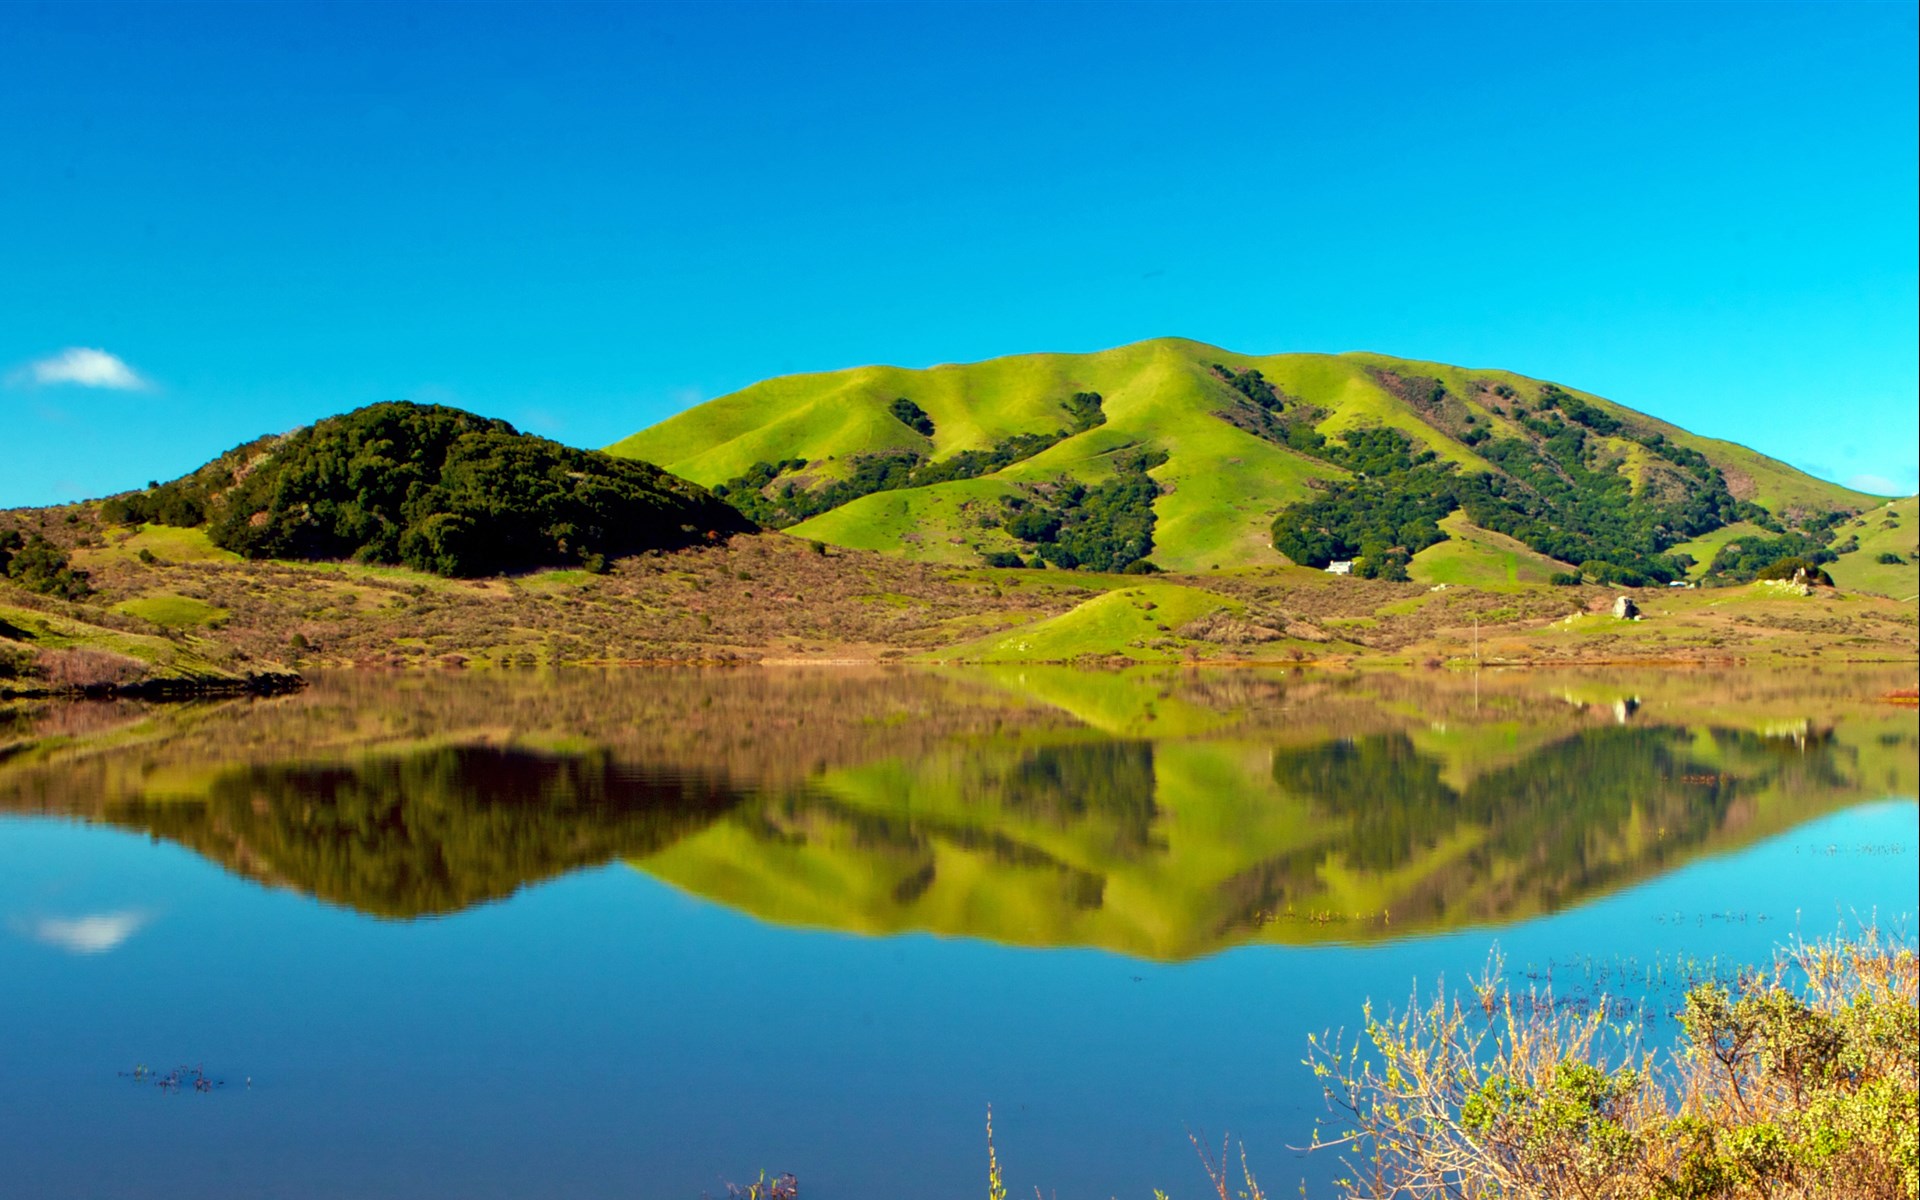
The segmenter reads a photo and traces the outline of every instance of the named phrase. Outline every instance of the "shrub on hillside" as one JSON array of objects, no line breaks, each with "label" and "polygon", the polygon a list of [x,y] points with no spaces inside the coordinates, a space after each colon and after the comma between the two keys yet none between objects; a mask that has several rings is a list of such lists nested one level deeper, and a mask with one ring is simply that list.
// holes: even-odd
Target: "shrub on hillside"
[{"label": "shrub on hillside", "polygon": [[931,418],[922,408],[909,398],[901,397],[895,399],[890,406],[890,411],[895,418],[915,432],[930,438],[935,435],[935,425]]},{"label": "shrub on hillside", "polygon": [[36,532],[23,538],[17,530],[0,531],[0,574],[27,590],[72,601],[84,600],[93,590],[87,573],[72,567],[66,552]]},{"label": "shrub on hillside", "polygon": [[1829,574],[1815,563],[1798,557],[1788,557],[1776,560],[1757,572],[1755,578],[1761,580],[1791,580],[1804,571],[1807,582],[1822,586],[1834,586]]}]

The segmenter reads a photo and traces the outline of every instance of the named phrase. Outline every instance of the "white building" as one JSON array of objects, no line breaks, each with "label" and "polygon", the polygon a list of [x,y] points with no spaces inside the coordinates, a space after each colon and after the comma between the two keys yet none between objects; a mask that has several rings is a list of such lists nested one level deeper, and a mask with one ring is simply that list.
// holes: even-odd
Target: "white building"
[{"label": "white building", "polygon": [[1351,575],[1353,564],[1352,560],[1330,562],[1325,569],[1328,573],[1340,575]]}]

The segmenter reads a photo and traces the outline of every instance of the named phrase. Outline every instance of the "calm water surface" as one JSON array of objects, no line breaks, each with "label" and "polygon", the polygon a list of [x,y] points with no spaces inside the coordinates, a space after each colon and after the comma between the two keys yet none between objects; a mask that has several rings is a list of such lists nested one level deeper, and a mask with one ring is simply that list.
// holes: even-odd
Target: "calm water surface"
[{"label": "calm water surface", "polygon": [[[1338,1164],[1298,1153],[1323,1108],[1301,1060],[1307,1033],[1355,1023],[1363,1002],[1401,1003],[1414,982],[1477,971],[1497,946],[1514,972],[1549,972],[1566,991],[1636,972],[1758,960],[1796,930],[1821,935],[1868,916],[1914,929],[1920,735],[1913,712],[1879,701],[1903,674],[1328,677],[1239,671],[1095,674],[1035,668],[994,672],[776,672],[328,677],[293,698],[177,708],[107,705],[0,708],[0,1018],[8,1086],[0,1090],[0,1193],[23,1196],[700,1197],[766,1169],[795,1171],[809,1198],[984,1196],[982,1114],[991,1101],[1008,1182],[1073,1198],[1202,1194],[1187,1128],[1240,1138],[1270,1194],[1324,1182]],[[201,1066],[221,1087],[174,1092],[128,1076],[137,1067]]]}]

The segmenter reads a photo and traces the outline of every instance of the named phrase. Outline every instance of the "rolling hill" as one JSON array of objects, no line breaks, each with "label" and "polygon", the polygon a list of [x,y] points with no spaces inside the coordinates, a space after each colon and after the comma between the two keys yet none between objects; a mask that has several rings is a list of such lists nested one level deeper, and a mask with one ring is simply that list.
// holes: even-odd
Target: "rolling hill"
[{"label": "rolling hill", "polygon": [[443,406],[388,401],[324,419],[286,435],[264,437],[237,447],[183,478],[105,500],[101,514],[115,524],[186,528],[206,526],[212,546],[250,559],[337,560],[399,564],[445,576],[478,576],[580,564],[599,571],[609,558],[694,544],[708,537],[754,529],[731,506],[653,466],[580,450],[515,430],[510,424]]},{"label": "rolling hill", "polygon": [[1312,566],[1334,557],[1360,557],[1392,577],[1483,583],[1540,581],[1587,563],[1589,579],[1657,582],[1706,567],[1667,557],[1683,544],[1709,545],[1714,531],[1745,522],[1783,554],[1822,548],[1839,518],[1883,503],[1728,442],[1701,437],[1599,397],[1504,371],[1470,369],[1364,353],[1248,356],[1183,339],[1156,339],[1093,354],[1035,354],[920,370],[874,367],[773,379],[707,402],[607,447],[613,456],[643,459],[712,489],[758,521],[824,543],[958,565],[1033,563],[1186,571],[1285,564],[1277,539]]}]

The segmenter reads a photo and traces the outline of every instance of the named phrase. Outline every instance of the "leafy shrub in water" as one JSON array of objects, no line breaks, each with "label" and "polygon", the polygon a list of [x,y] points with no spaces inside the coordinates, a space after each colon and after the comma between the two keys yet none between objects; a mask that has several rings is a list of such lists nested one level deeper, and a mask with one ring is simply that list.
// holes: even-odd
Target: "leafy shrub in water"
[{"label": "leafy shrub in water", "polygon": [[1632,1028],[1609,1024],[1607,1005],[1557,1005],[1550,994],[1516,995],[1490,975],[1466,998],[1444,994],[1407,1014],[1380,1018],[1368,1009],[1364,1036],[1353,1044],[1315,1039],[1308,1061],[1348,1126],[1329,1146],[1343,1147],[1353,1172],[1340,1194],[1357,1197],[1446,1196],[1470,1200],[1869,1200],[1920,1195],[1920,1119],[1916,1114],[1916,1073],[1920,1071],[1920,957],[1869,928],[1856,938],[1796,945],[1778,956],[1771,969],[1746,974],[1732,987],[1707,982],[1689,990],[1679,1015],[1683,1041],[1665,1057],[1637,1049]]}]

